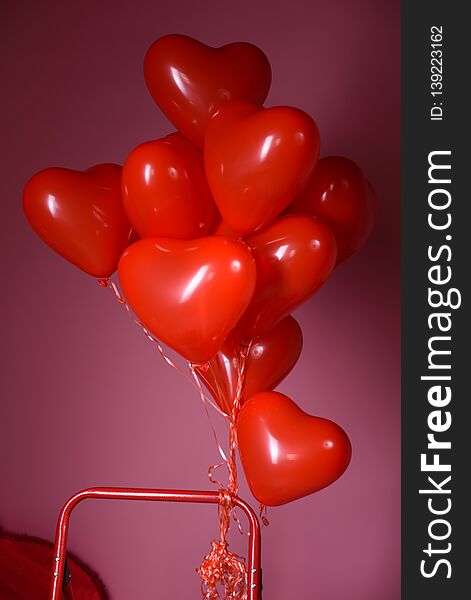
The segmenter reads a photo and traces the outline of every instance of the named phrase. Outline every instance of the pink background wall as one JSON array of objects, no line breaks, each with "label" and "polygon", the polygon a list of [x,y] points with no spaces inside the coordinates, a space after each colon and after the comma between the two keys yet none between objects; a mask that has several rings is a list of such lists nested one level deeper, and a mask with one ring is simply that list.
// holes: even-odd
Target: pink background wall
[{"label": "pink background wall", "polygon": [[[269,512],[271,524],[263,533],[264,596],[270,600],[395,600],[399,599],[400,471],[399,288],[399,159],[400,37],[399,0],[209,1],[171,0],[4,2],[1,4],[2,117],[2,228],[0,257],[2,272],[2,378],[0,526],[52,539],[59,505],[74,491],[93,484],[209,488],[206,471],[218,458],[202,406],[192,389],[159,359],[156,352],[105,289],[52,253],[33,235],[21,213],[21,189],[30,174],[50,164],[82,169],[96,162],[121,162],[135,145],[173,130],[148,95],[142,75],[142,60],[149,43],[159,36],[173,31],[192,35],[213,46],[244,39],[261,46],[272,62],[274,80],[267,104],[294,104],[315,116],[322,134],[322,154],[344,154],[361,164],[378,192],[382,209],[374,235],[363,251],[339,267],[325,287],[296,313],[305,333],[305,347],[297,368],[280,388],[309,412],[337,420],[350,434],[354,451],[351,467],[338,483],[320,493]],[[87,503],[79,508],[74,518],[69,547],[100,572],[114,600],[141,598],[198,598],[198,580],[194,570],[217,532],[217,518],[213,507]],[[242,552],[242,542],[234,532],[232,546]],[[241,495],[250,498],[244,483]]]}]

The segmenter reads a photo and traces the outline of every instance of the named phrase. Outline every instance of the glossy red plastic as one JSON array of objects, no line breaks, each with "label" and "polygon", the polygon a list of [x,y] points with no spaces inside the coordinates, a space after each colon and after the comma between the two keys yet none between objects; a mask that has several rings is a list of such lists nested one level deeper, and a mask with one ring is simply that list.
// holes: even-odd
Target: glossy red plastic
[{"label": "glossy red plastic", "polygon": [[108,277],[116,270],[120,255],[128,245],[132,232],[131,226],[125,212],[121,195],[121,166],[113,164],[99,164],[83,172],[62,168],[49,168],[41,171],[32,177],[25,187],[23,197],[23,207],[27,218],[33,228],[42,240],[67,260],[90,275],[100,278]]},{"label": "glossy red plastic", "polygon": [[321,490],[332,483],[341,476],[346,469],[351,459],[351,445],[347,434],[335,423],[326,419],[309,415],[303,411],[288,397],[277,392],[268,391],[255,395],[244,404],[239,415],[237,430],[241,460],[248,483],[255,498],[264,505],[275,506],[284,504]]},{"label": "glossy red plastic", "polygon": [[317,162],[319,150],[319,133],[316,125],[309,115],[300,110],[290,107],[276,107],[265,109],[251,102],[235,101],[225,103],[214,116],[208,125],[204,149],[205,167],[209,185],[215,201],[224,220],[230,228],[240,234],[250,233],[266,225],[287,207],[304,188]]},{"label": "glossy red plastic", "polygon": [[271,70],[267,57],[258,47],[245,42],[236,42],[217,48],[210,47],[190,37],[182,35],[167,35],[155,41],[146,54],[144,65],[144,72],[147,85],[153,98],[164,113],[179,131],[198,147],[203,148],[205,131],[210,118],[221,105],[229,100],[247,100],[262,104],[268,93],[271,81]]},{"label": "glossy red plastic", "polygon": [[319,160],[305,189],[287,209],[287,213],[305,213],[318,217],[330,226],[336,238],[338,247],[338,263],[342,262],[362,246],[368,238],[372,229],[377,211],[377,203],[374,192],[359,167],[349,159],[337,156],[329,156]]},{"label": "glossy red plastic", "polygon": [[119,278],[125,296],[135,313],[157,338],[171,347],[191,362],[204,363],[216,354],[250,302],[255,288],[256,270],[252,255],[245,245],[231,238],[212,236],[193,240],[179,240],[167,238],[146,238],[130,246],[121,257],[118,270]]},{"label": "glossy red plastic", "polygon": [[179,134],[175,133],[160,139],[142,144],[132,151],[123,165],[122,185],[123,201],[128,216],[134,228],[141,237],[165,236],[182,239],[190,239],[207,235],[215,216],[216,209],[210,193],[205,174],[202,155],[194,146]]},{"label": "glossy red plastic", "polygon": [[[291,316],[287,316],[272,328],[253,341],[246,360],[243,389],[241,404],[256,393],[274,388],[285,379],[294,367],[301,353],[303,340],[301,328],[295,319]],[[220,351],[209,361],[208,368],[198,370],[200,377],[221,409],[228,415],[232,414],[233,404],[237,391],[239,376],[239,361],[243,342],[237,332],[233,332],[227,339]]]},{"label": "glossy red plastic", "polygon": [[289,215],[280,217],[261,231],[247,237],[245,241],[252,250],[257,269],[257,285],[252,299],[237,328],[250,338],[258,336],[274,325],[312,295],[326,281],[335,265],[336,257],[336,242],[330,228],[320,220],[306,215]]}]

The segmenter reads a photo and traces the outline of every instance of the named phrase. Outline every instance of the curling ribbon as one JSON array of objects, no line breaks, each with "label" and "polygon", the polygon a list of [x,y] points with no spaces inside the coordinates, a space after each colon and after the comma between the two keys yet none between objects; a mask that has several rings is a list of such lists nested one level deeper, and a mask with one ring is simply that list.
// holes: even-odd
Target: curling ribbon
[{"label": "curling ribbon", "polygon": [[247,600],[247,570],[243,558],[229,551],[226,537],[230,524],[229,514],[233,504],[231,496],[228,491],[220,489],[220,496],[219,510],[220,518],[220,540],[212,540],[210,553],[206,555],[198,570],[201,580],[201,589],[204,600],[218,600],[220,597],[218,589],[218,585],[224,589],[224,600]]},{"label": "curling ribbon", "polygon": [[[243,534],[242,526],[236,512],[232,499],[238,493],[238,487],[236,461],[237,437],[236,426],[244,387],[246,360],[252,343],[239,343],[238,358],[238,378],[236,392],[229,421],[229,458],[226,462],[229,475],[227,490],[221,487],[219,508],[220,536],[219,540],[213,540],[211,544],[211,550],[197,570],[200,576],[203,599],[210,600],[216,600],[220,598],[218,586],[224,590],[224,600],[247,600],[247,569],[243,558],[229,551],[227,537],[230,525],[230,517],[231,513],[238,526],[239,532]],[[209,479],[214,482],[211,472],[221,464],[209,468]],[[197,365],[190,365],[193,375],[199,382],[195,369]],[[199,381],[203,403],[204,401],[201,384]]]},{"label": "curling ribbon", "polygon": [[[109,288],[113,293],[120,304],[125,307],[128,315],[141,329],[148,340],[156,345],[159,353],[166,363],[173,368],[199,390],[199,386],[190,378],[184,370],[177,365],[166,355],[162,346],[157,338],[155,338],[142,322],[133,317],[130,306],[120,292],[116,284],[110,278],[106,279],[103,278],[98,280],[99,285],[105,288]],[[215,410],[216,410],[224,417],[229,418],[227,414],[208,397],[204,395],[205,402],[209,402]]]},{"label": "curling ribbon", "polygon": [[[137,319],[133,317],[130,307],[114,282],[110,278],[97,280],[102,287],[111,289],[119,303],[124,306],[129,316],[142,330],[148,340],[155,344],[165,362],[186,378],[199,392],[212,432],[219,453],[223,462],[209,467],[208,472],[209,481],[220,486],[219,519],[220,526],[219,539],[211,541],[211,550],[196,571],[200,574],[202,597],[207,600],[216,600],[220,598],[218,586],[224,590],[224,600],[247,600],[247,570],[244,558],[229,551],[227,539],[231,514],[238,527],[240,534],[244,533],[231,497],[238,494],[237,470],[236,463],[237,437],[236,426],[244,388],[246,361],[252,342],[244,340],[234,341],[238,346],[238,382],[230,416],[220,409],[205,393],[195,368],[207,370],[209,365],[188,364],[192,379],[166,355],[158,339]],[[229,421],[229,457],[227,457],[219,441],[210,417],[207,405],[208,402]],[[228,479],[227,490],[213,475],[215,470],[225,465],[228,470]]]},{"label": "curling ribbon", "polygon": [[267,515],[267,506],[263,504],[259,503],[259,515],[262,522],[263,526],[268,527],[269,525],[269,521]]}]

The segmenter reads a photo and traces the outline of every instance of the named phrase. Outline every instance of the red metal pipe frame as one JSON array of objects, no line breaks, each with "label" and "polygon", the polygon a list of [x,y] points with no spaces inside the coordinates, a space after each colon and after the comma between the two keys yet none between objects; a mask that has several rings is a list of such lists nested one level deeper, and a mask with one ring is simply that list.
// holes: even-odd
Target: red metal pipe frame
[{"label": "red metal pipe frame", "polygon": [[[49,600],[65,600],[66,596],[62,589],[66,558],[67,539],[71,512],[80,502],[86,499],[104,499],[127,500],[159,501],[219,504],[220,500],[219,492],[213,491],[167,490],[158,490],[134,488],[122,488],[105,487],[86,489],[76,494],[69,499],[61,510],[57,525],[54,556],[53,573]],[[252,508],[243,500],[236,495],[232,499],[235,505],[245,512],[249,523],[249,543],[247,564],[248,576],[248,583],[247,600],[261,600],[261,577],[260,564],[261,542],[259,522]],[[71,597],[70,590],[67,597]],[[69,588],[69,584],[64,587]]]}]

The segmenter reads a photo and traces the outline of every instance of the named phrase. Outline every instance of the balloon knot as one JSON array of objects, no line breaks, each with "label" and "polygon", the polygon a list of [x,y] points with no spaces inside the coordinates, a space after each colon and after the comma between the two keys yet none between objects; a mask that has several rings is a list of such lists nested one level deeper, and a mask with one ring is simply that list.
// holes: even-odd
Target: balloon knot
[{"label": "balloon knot", "polygon": [[192,370],[193,369],[197,369],[202,372],[205,373],[209,370],[210,367],[209,362],[204,362],[206,363],[191,363]]}]

